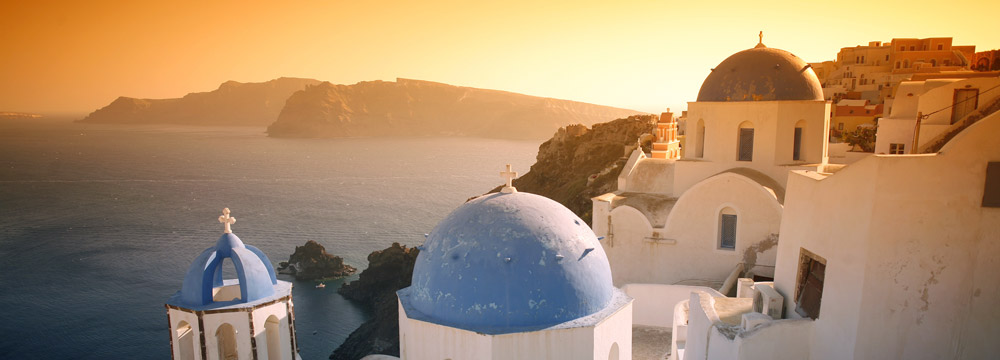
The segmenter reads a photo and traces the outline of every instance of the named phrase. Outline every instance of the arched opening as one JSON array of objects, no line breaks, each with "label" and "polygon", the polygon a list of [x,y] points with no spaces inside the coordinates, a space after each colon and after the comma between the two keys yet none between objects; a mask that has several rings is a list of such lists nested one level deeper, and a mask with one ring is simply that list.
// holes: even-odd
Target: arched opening
[{"label": "arched opening", "polygon": [[[218,287],[213,289],[213,301],[217,302],[238,300],[241,299],[241,289],[239,284],[233,284],[233,285]],[[218,270],[222,273],[222,279],[232,279],[237,278],[237,275],[234,263],[230,258],[223,258]]]},{"label": "arched opening", "polygon": [[795,125],[793,133],[793,146],[792,157],[793,161],[797,161],[801,160],[802,156],[802,138],[804,130],[805,124],[805,120],[799,120]]},{"label": "arched opening", "polygon": [[931,59],[931,61],[930,62],[932,67],[935,66],[937,66],[937,63],[936,59]]},{"label": "arched opening", "polygon": [[739,125],[738,133],[737,160],[740,161],[753,161],[754,136],[754,128],[752,123],[748,121],[745,121]]},{"label": "arched opening", "polygon": [[281,342],[279,328],[280,330],[280,320],[274,315],[270,315],[265,322],[265,329],[267,348],[268,360],[272,360],[281,359]]},{"label": "arched opening", "polygon": [[194,360],[195,349],[194,346],[194,336],[192,328],[186,321],[181,321],[176,327],[176,336],[179,349],[178,358],[181,360]]},{"label": "arched opening", "polygon": [[611,360],[619,360],[619,355],[620,351],[619,346],[616,342],[612,344],[609,354],[608,359]]},{"label": "arched opening", "polygon": [[217,330],[215,334],[216,338],[216,343],[218,354],[218,358],[221,360],[234,360],[238,359],[235,329],[229,323],[223,323]]},{"label": "arched opening", "polygon": [[718,248],[724,250],[735,250],[736,246],[737,220],[737,214],[735,210],[729,207],[725,207],[720,211],[718,220],[719,226]]},{"label": "arched opening", "polygon": [[695,152],[695,157],[700,158],[704,158],[705,141],[706,137],[705,134],[706,130],[703,118],[698,120],[697,127],[697,142]]}]

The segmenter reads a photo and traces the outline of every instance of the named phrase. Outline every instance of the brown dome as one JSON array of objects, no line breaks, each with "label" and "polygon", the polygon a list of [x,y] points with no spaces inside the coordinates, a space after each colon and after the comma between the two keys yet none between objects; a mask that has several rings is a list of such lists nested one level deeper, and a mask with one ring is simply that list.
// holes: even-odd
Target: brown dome
[{"label": "brown dome", "polygon": [[806,62],[787,51],[760,46],[742,51],[732,55],[717,66],[705,80],[699,92],[697,102],[742,101],[810,100],[824,100],[822,87],[814,71]]}]

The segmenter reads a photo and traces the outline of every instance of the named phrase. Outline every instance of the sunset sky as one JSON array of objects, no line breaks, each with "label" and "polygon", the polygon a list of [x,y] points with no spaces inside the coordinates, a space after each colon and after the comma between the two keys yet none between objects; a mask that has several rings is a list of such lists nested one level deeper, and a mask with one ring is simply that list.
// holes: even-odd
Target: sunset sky
[{"label": "sunset sky", "polygon": [[311,78],[345,84],[378,79],[413,78],[615,106],[650,112],[686,108],[686,101],[693,101],[708,71],[730,54],[756,45],[758,31],[764,31],[764,44],[788,50],[808,61],[832,60],[839,48],[899,37],[954,37],[955,45],[975,45],[978,51],[1000,48],[996,24],[1000,1],[796,1],[508,1],[489,3],[474,1],[327,1],[246,2],[242,1],[6,1],[0,4],[0,110],[49,113],[88,113],[121,96],[149,98],[179,97],[189,92],[214,90],[223,81],[259,82],[283,76]]}]

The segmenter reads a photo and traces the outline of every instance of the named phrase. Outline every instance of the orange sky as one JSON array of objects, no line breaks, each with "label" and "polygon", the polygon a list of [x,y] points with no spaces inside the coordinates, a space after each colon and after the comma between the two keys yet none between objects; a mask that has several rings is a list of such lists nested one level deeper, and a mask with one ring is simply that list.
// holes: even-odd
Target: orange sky
[{"label": "orange sky", "polygon": [[927,1],[812,1],[790,2],[748,1],[507,1],[492,3],[473,1],[292,1],[259,4],[251,1],[6,1],[0,4],[0,111],[87,113],[105,105],[121,95],[150,98],[177,97],[193,91],[210,91],[226,80],[253,82],[287,76],[312,78],[340,83],[404,77],[595,103],[652,112],[682,108],[695,99],[701,83],[711,69],[730,54],[756,45],[758,31],[764,30],[764,44],[789,50],[807,61],[833,60],[839,48],[899,37],[954,36],[956,45],[976,45],[978,50],[1000,48],[1000,35],[995,31],[1000,2],[982,0],[953,2]]}]

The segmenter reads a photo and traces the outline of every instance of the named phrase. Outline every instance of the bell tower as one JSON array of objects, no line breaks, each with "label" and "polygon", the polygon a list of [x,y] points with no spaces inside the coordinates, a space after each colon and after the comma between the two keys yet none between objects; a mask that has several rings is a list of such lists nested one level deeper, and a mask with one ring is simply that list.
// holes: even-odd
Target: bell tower
[{"label": "bell tower", "polygon": [[656,139],[652,146],[652,158],[669,159],[680,159],[680,144],[677,135],[677,122],[669,108],[666,112],[662,113],[658,120],[654,135]]}]

